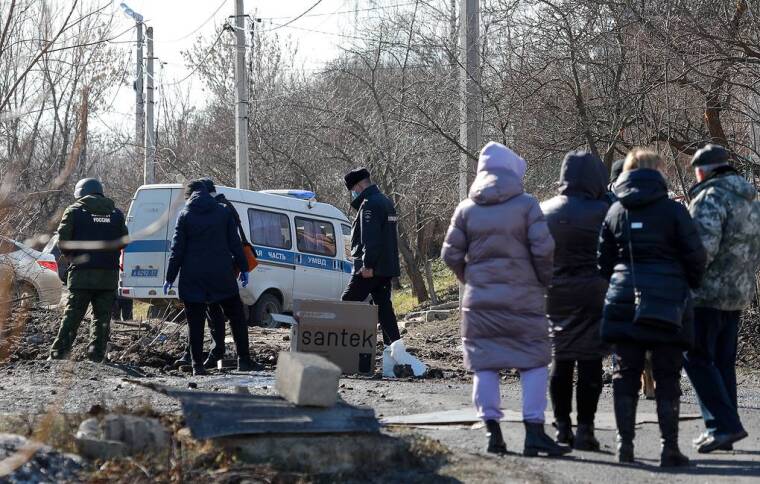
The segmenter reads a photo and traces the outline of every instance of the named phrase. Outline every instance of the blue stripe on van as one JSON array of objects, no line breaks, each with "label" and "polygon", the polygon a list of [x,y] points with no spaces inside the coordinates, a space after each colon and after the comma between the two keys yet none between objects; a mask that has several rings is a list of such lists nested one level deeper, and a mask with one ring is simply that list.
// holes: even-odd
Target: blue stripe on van
[{"label": "blue stripe on van", "polygon": [[[289,264],[326,270],[348,273],[353,273],[353,264],[349,261],[337,260],[330,258],[308,254],[302,254],[290,251],[259,246],[254,246],[257,258],[262,261],[268,261],[278,263]],[[167,240],[137,240],[132,242],[125,248],[125,252],[130,253],[169,252],[171,245],[171,241]]]},{"label": "blue stripe on van", "polygon": [[254,246],[257,258],[264,261],[269,261],[296,265],[296,260],[295,254],[294,252],[257,246]]},{"label": "blue stripe on van", "polygon": [[170,248],[171,242],[168,240],[136,240],[129,243],[124,250],[125,253],[134,253],[157,252],[167,252]]}]

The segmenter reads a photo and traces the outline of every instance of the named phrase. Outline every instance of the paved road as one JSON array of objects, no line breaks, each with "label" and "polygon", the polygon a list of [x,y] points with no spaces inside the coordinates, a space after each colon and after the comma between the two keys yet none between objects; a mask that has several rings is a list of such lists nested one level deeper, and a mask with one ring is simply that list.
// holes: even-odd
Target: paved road
[{"label": "paved road", "polygon": [[[659,451],[659,433],[656,423],[645,423],[639,427],[636,442],[637,457],[642,464],[634,466],[621,466],[614,462],[614,436],[610,388],[606,387],[600,403],[598,426],[609,428],[597,431],[603,446],[603,453],[574,452],[564,459],[529,458],[513,455],[501,459],[488,456],[482,452],[485,441],[484,430],[458,425],[409,430],[438,440],[453,451],[452,459],[467,464],[453,469],[441,469],[453,482],[600,482],[652,483],[653,479],[669,482],[760,482],[760,376],[755,372],[741,376],[740,396],[741,416],[751,436],[739,444],[736,451],[700,456],[688,445],[692,438],[701,432],[701,421],[692,420],[681,422],[681,449],[695,461],[695,466],[685,471],[674,472],[662,471],[657,466]],[[16,415],[40,412],[55,403],[61,412],[84,412],[93,404],[136,406],[145,403],[160,411],[177,412],[180,408],[174,400],[146,389],[122,382],[125,372],[121,369],[96,365],[86,362],[71,364],[64,362],[30,362],[0,368],[0,414]],[[348,402],[373,406],[380,416],[407,415],[418,413],[470,408],[470,385],[461,381],[432,380],[418,381],[382,381],[344,377],[341,393]],[[271,373],[254,376],[214,376],[187,378],[153,376],[146,381],[186,387],[189,381],[196,382],[201,390],[231,391],[236,384],[248,384],[254,394],[274,394]],[[505,422],[503,428],[510,451],[521,451],[524,434],[520,422]],[[520,408],[519,382],[511,381],[502,386],[503,407],[516,411]],[[685,397],[682,414],[698,413],[688,382],[684,380]],[[654,415],[654,402],[642,401],[639,412]]]}]

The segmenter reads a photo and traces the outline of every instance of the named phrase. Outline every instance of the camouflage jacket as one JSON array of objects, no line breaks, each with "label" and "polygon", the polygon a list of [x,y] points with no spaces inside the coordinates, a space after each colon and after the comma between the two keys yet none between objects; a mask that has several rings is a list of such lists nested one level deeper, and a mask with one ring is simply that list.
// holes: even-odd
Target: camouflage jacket
[{"label": "camouflage jacket", "polygon": [[750,303],[755,291],[757,270],[760,263],[760,202],[756,201],[757,190],[733,169],[726,168],[694,187],[691,192],[690,212],[695,222],[707,254],[707,270],[701,287],[694,292],[695,306],[708,307],[726,311],[742,310]]}]

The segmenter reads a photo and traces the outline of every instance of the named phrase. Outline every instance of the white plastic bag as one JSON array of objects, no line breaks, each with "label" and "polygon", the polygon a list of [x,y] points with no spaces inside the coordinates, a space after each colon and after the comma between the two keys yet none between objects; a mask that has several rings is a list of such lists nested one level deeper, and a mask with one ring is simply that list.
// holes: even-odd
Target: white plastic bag
[{"label": "white plastic bag", "polygon": [[394,361],[390,368],[390,372],[391,376],[395,376],[393,369],[394,365],[410,365],[415,376],[419,377],[424,375],[427,369],[426,365],[417,358],[407,352],[402,340],[397,340],[384,350],[383,359],[383,372],[385,377],[387,365],[386,362],[386,352],[390,350],[388,360]]},{"label": "white plastic bag", "polygon": [[391,347],[389,346],[384,348],[382,362],[383,372],[383,376],[389,378],[395,378],[394,367],[397,364],[391,355]]}]

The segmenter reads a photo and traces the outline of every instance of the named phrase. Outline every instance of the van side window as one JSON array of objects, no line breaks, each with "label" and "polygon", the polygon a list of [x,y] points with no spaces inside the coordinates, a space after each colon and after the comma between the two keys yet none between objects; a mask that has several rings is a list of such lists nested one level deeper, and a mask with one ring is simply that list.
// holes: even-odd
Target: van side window
[{"label": "van side window", "polygon": [[309,253],[332,257],[336,256],[336,241],[334,228],[332,222],[296,217],[295,220],[296,226],[297,246],[299,251]]},{"label": "van side window", "polygon": [[282,249],[290,249],[292,245],[291,232],[289,219],[286,214],[278,213],[255,209],[248,209],[249,224],[251,233],[250,237],[253,244],[263,246]]},{"label": "van side window", "polygon": [[351,227],[342,223],[341,227],[344,240],[344,244],[345,260],[352,260],[352,256],[351,253],[352,249],[351,244]]}]

